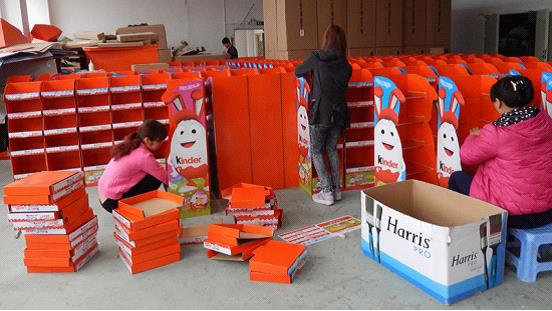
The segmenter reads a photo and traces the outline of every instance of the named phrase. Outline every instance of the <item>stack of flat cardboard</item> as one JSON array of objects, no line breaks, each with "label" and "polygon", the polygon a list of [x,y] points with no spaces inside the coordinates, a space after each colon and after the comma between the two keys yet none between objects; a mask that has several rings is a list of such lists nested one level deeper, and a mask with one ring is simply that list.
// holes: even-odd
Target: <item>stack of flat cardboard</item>
[{"label": "stack of flat cardboard", "polygon": [[112,212],[115,220],[115,241],[119,248],[120,257],[131,273],[139,273],[180,261],[180,245],[179,240],[180,230],[178,209],[184,202],[182,197],[162,191],[154,191],[119,201],[119,207]]},{"label": "stack of flat cardboard", "polygon": [[216,260],[245,261],[252,257],[255,249],[269,242],[272,238],[274,231],[272,228],[250,225],[221,224],[209,225],[208,230],[208,237],[203,246],[208,249],[207,254],[208,258]]},{"label": "stack of flat cardboard", "polygon": [[307,247],[299,244],[293,244],[272,240],[253,251],[254,257],[249,261],[250,269],[250,279],[253,281],[259,281],[281,283],[292,283],[296,275],[305,264],[307,252]]},{"label": "stack of flat cardboard", "polygon": [[272,188],[262,186],[247,184],[240,184],[232,187],[228,205],[226,209],[226,213],[235,217],[237,224],[259,225],[271,227],[276,230],[281,226],[283,215],[283,210],[279,209],[277,200]]},{"label": "stack of flat cardboard", "polygon": [[117,36],[121,35],[141,33],[151,32],[157,35],[157,39],[152,42],[158,45],[159,62],[162,63],[170,62],[172,59],[172,55],[171,51],[168,46],[165,27],[163,24],[156,24],[154,25],[146,25],[136,26],[122,27],[117,29],[116,32]]},{"label": "stack of flat cardboard", "polygon": [[4,186],[4,202],[9,208],[8,220],[13,224],[14,228],[24,233],[27,246],[25,252],[24,263],[29,273],[64,272],[75,272],[85,265],[98,252],[97,233],[98,227],[96,218],[88,203],[88,198],[84,188],[83,172],[65,171],[49,171],[36,173],[25,178]]}]

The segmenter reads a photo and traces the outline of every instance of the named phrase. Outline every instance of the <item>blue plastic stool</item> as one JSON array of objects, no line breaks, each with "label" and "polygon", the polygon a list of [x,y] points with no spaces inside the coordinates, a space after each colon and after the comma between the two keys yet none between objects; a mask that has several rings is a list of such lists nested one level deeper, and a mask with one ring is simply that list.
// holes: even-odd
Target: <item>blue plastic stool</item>
[{"label": "blue plastic stool", "polygon": [[520,242],[520,257],[515,256],[508,248],[506,251],[506,258],[508,263],[516,267],[517,273],[517,277],[520,281],[527,282],[536,282],[538,272],[552,271],[552,262],[538,262],[537,257],[540,246],[548,244],[552,244],[552,223],[538,228],[530,229],[512,229],[507,233],[517,238]]}]

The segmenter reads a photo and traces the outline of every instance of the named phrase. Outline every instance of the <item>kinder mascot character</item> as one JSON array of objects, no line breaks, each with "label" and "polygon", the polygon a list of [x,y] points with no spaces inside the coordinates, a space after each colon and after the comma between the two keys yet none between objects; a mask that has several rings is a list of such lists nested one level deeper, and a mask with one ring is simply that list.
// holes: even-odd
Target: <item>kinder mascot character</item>
[{"label": "kinder mascot character", "polygon": [[552,73],[543,73],[542,77],[541,92],[542,104],[541,102],[542,110],[548,113],[551,118],[552,116]]},{"label": "kinder mascot character", "polygon": [[191,81],[172,88],[169,87],[163,97],[164,102],[170,103],[170,117],[171,121],[170,150],[167,160],[169,175],[169,191],[181,195],[185,198],[184,203],[184,217],[209,214],[209,175],[206,124],[205,119],[204,90],[202,81]]},{"label": "kinder mascot character", "polygon": [[382,77],[376,77],[374,85],[375,125],[374,133],[375,165],[375,174],[376,186],[402,181],[406,180],[406,166],[404,161],[401,140],[397,129],[397,125],[399,121],[400,104],[405,102],[405,98],[403,94],[390,79]]},{"label": "kinder mascot character", "polygon": [[301,185],[310,193],[312,189],[311,183],[312,175],[312,163],[310,155],[310,137],[308,113],[307,111],[309,102],[310,88],[307,82],[304,78],[299,78],[297,81],[297,117],[298,135],[299,157],[299,174]]},{"label": "kinder mascot character", "polygon": [[442,76],[439,81],[438,100],[438,118],[437,157],[437,172],[439,185],[443,187],[448,187],[448,182],[451,174],[457,171],[461,171],[460,147],[457,132],[459,122],[460,106],[464,104],[464,99],[454,82],[450,79]]}]

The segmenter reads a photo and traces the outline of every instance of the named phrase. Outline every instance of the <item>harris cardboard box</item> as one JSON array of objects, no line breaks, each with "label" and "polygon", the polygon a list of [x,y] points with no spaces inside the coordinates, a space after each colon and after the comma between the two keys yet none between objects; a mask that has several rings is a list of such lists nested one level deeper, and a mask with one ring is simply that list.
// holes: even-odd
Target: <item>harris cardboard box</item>
[{"label": "harris cardboard box", "polygon": [[418,181],[412,180],[364,190],[361,194],[361,248],[364,254],[407,280],[444,304],[450,304],[499,285],[503,282],[505,251],[507,213],[500,208],[437,186]]}]

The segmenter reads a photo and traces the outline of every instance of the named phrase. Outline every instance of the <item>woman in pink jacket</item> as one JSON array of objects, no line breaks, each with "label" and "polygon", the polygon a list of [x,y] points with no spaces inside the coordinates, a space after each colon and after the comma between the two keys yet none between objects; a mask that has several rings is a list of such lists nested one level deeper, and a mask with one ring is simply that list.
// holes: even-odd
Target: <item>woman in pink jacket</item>
[{"label": "woman in pink jacket", "polygon": [[460,151],[462,163],[469,166],[479,166],[474,177],[464,172],[455,172],[449,180],[449,189],[474,197],[505,209],[509,214],[509,227],[518,228],[533,228],[542,226],[552,222],[552,120],[548,115],[537,108],[529,105],[533,98],[533,88],[530,80],[521,76],[509,76],[498,81],[492,88],[490,94],[495,108],[501,115],[493,124],[489,124],[481,129],[472,129],[471,134],[464,143]]},{"label": "woman in pink jacket", "polygon": [[98,188],[101,204],[104,209],[111,213],[113,209],[117,208],[119,199],[127,198],[158,189],[161,184],[167,185],[168,180],[168,176],[167,172],[156,160],[153,153],[161,148],[163,140],[167,137],[167,131],[164,125],[159,122],[152,120],[145,120],[137,131],[128,135],[123,142],[115,146],[112,152],[112,158],[108,164],[98,183]]}]

